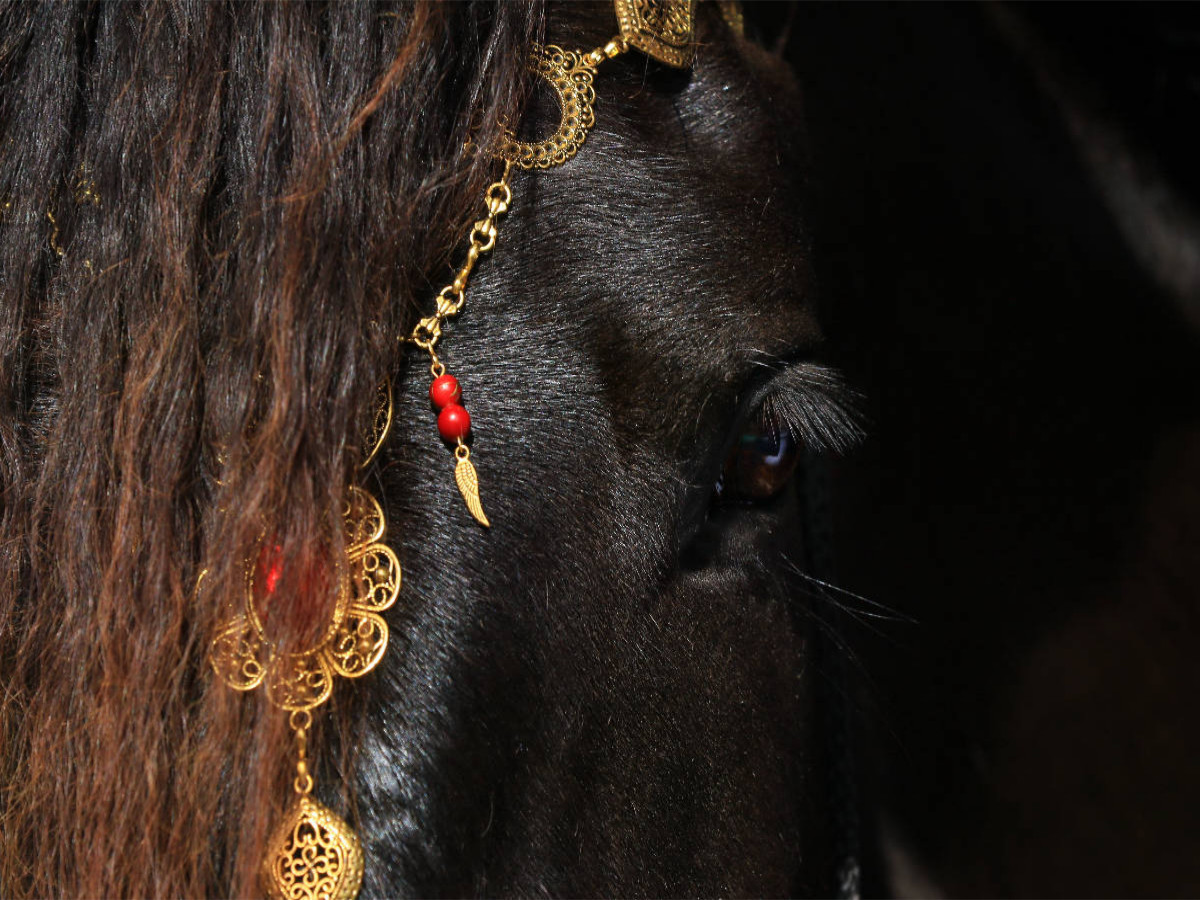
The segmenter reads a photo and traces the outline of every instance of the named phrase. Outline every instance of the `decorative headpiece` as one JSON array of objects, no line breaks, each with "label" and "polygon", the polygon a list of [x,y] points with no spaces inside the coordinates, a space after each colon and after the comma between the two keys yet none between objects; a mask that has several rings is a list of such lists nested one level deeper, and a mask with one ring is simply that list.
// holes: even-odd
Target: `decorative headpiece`
[{"label": "decorative headpiece", "polygon": [[[461,389],[456,378],[448,373],[435,348],[447,320],[459,314],[465,303],[465,291],[476,262],[496,245],[498,217],[506,213],[513,199],[509,180],[513,166],[527,170],[561,165],[578,153],[594,123],[594,77],[599,64],[634,47],[670,67],[689,68],[694,56],[693,20],[696,0],[614,0],[620,34],[603,46],[588,53],[564,50],[554,45],[532,47],[530,71],[544,79],[555,92],[560,106],[560,124],[550,137],[534,142],[519,141],[511,131],[505,131],[491,152],[505,163],[501,178],[485,191],[486,216],[472,225],[466,259],[453,281],[438,292],[434,314],[420,320],[406,340],[429,353],[431,376],[430,397],[438,412],[437,426],[442,439],[455,445],[457,485],[471,514],[482,526],[490,526],[481,504],[478,479],[466,441],[470,431],[470,416],[460,403]],[[741,32],[740,13],[737,3],[721,3],[723,16],[737,15],[736,31]]]},{"label": "decorative headpiece", "polygon": [[[389,632],[381,613],[393,605],[402,583],[399,561],[385,542],[386,522],[381,504],[362,487],[351,485],[342,514],[348,554],[340,584],[322,586],[337,593],[334,613],[315,645],[301,652],[282,652],[267,638],[263,612],[280,579],[283,562],[271,541],[265,541],[256,559],[246,565],[244,601],[220,630],[209,651],[215,673],[231,688],[247,692],[264,685],[270,702],[287,712],[297,748],[294,802],[270,838],[263,871],[269,894],[289,900],[353,900],[363,877],[363,853],[358,838],[346,822],[312,797],[314,784],[306,753],[313,711],[330,697],[336,677],[359,678],[374,669],[386,650]],[[441,437],[455,449],[457,485],[472,516],[483,526],[490,525],[481,505],[478,477],[467,441],[471,427],[459,384],[436,352],[447,321],[462,312],[469,280],[477,261],[496,246],[498,218],[508,210],[513,196],[509,181],[513,167],[528,170],[559,166],[577,154],[594,122],[594,76],[599,65],[633,47],[670,67],[690,67],[694,55],[693,28],[695,0],[613,0],[621,33],[603,46],[586,53],[550,45],[533,47],[529,68],[553,87],[562,110],[559,126],[551,137],[535,142],[520,141],[508,130],[489,152],[504,162],[503,175],[485,191],[486,215],[471,226],[466,259],[452,281],[437,294],[434,311],[402,339],[429,353],[432,381],[429,392]],[[385,442],[393,419],[391,385],[385,385],[365,442],[365,470]],[[730,19],[736,4],[721,3],[723,16],[740,32],[740,24]]]}]

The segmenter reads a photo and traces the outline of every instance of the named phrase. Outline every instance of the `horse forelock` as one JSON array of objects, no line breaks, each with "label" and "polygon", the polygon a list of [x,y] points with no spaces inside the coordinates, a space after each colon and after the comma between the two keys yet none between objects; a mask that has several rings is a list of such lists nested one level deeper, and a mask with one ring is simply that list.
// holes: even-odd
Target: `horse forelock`
[{"label": "horse forelock", "polygon": [[[759,505],[713,507],[723,459],[770,398],[797,435],[840,429],[836,383],[815,363],[821,341],[804,210],[807,164],[798,87],[780,59],[732,33],[708,4],[698,10],[696,65],[674,72],[631,52],[603,65],[596,79],[596,127],[567,166],[512,177],[513,201],[493,254],[475,270],[466,306],[437,349],[459,378],[474,422],[472,450],[492,528],[484,532],[464,513],[430,416],[425,365],[394,340],[431,308],[433,292],[495,169],[483,154],[462,154],[467,137],[485,147],[519,106],[525,55],[535,38],[587,50],[613,35],[612,7],[554,6],[544,28],[539,6],[420,6],[383,11],[356,6],[76,8],[61,22],[48,10],[5,9],[13,36],[0,49],[0,128],[19,150],[0,156],[4,273],[1,536],[11,571],[0,606],[6,796],[2,867],[6,894],[153,894],[249,891],[289,763],[279,711],[214,685],[205,654],[224,599],[242,596],[245,561],[272,528],[283,554],[342,539],[330,517],[359,458],[352,435],[386,374],[395,386],[395,430],[369,480],[388,508],[388,539],[405,569],[400,599],[387,613],[393,645],[375,672],[333,697],[334,717],[313,735],[319,794],[353,821],[366,846],[365,894],[778,894],[826,888],[811,866],[822,857],[804,615],[797,613],[784,563],[800,553],[796,492]],[[89,177],[98,197],[49,222],[44,214]],[[529,122],[534,131],[553,124],[534,91]],[[202,565],[214,599],[194,592]]]}]

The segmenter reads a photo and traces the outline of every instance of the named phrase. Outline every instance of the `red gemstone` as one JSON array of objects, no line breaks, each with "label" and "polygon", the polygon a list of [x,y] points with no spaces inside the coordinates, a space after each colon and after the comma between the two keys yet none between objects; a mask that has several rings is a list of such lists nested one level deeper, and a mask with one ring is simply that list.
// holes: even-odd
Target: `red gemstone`
[{"label": "red gemstone", "polygon": [[264,547],[260,555],[260,566],[265,565],[265,571],[262,582],[266,595],[273,594],[278,586],[283,574],[283,562],[281,556],[282,548],[277,545],[269,549]]},{"label": "red gemstone", "polygon": [[253,599],[254,612],[268,639],[281,652],[301,652],[319,645],[328,629],[340,593],[332,587],[331,567],[326,554],[301,552],[298,557],[285,558],[281,546],[269,541],[260,550],[253,575]]},{"label": "red gemstone", "polygon": [[466,409],[452,402],[440,411],[437,422],[439,431],[443,439],[447,441],[457,441],[465,438],[470,430],[470,417]]},{"label": "red gemstone", "polygon": [[439,410],[458,402],[461,397],[461,389],[455,377],[448,374],[443,374],[432,382],[429,391],[431,401]]}]

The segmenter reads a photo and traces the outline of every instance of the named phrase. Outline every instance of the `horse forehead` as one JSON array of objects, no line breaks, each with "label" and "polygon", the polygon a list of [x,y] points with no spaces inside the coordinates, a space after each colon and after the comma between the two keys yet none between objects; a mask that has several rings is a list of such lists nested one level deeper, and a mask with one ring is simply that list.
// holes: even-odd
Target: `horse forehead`
[{"label": "horse forehead", "polygon": [[[766,358],[798,356],[819,341],[802,194],[806,170],[799,88],[784,62],[733,36],[716,16],[702,17],[697,61],[690,71],[669,71],[632,52],[600,67],[595,79],[595,125],[577,155],[561,166],[513,175],[514,203],[503,226],[496,265],[481,268],[475,297],[509,356],[592,369],[597,385],[659,380],[683,404],[703,404],[715,384],[744,384]],[[573,7],[550,24],[568,29],[550,37],[564,46],[593,46],[611,27],[611,20],[591,21],[598,9]],[[533,134],[551,134],[562,112],[545,95],[527,111]]]},{"label": "horse forehead", "polygon": [[606,344],[618,339],[629,355],[652,354],[677,365],[726,370],[749,357],[792,355],[820,339],[813,312],[812,276],[801,194],[805,169],[798,94],[776,71],[763,73],[739,57],[714,51],[677,85],[634,84],[627,81],[598,86],[597,125],[578,155],[562,167],[522,179],[529,204],[514,213],[514,227],[531,235],[522,283],[555,285],[559,309],[571,306],[573,327],[599,332]]}]

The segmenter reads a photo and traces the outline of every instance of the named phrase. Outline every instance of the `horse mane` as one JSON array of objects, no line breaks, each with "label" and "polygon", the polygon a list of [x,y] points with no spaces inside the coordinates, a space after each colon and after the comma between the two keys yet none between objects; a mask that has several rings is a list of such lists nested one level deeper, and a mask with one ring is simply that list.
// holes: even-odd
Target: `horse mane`
[{"label": "horse mane", "polygon": [[[3,773],[0,892],[4,896],[245,896],[254,893],[263,839],[287,794],[283,718],[260,698],[237,695],[211,677],[205,655],[223,606],[242,589],[241,568],[269,525],[284,555],[344,541],[329,510],[338,510],[362,451],[353,436],[374,402],[376,384],[399,363],[396,335],[406,332],[469,222],[467,213],[494,172],[489,159],[462,152],[468,139],[485,146],[521,105],[526,49],[542,30],[539,4],[162,4],[6,5],[0,12],[0,538],[3,586],[0,596],[0,763]],[[201,567],[208,569],[202,595],[194,590]]]}]

